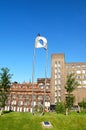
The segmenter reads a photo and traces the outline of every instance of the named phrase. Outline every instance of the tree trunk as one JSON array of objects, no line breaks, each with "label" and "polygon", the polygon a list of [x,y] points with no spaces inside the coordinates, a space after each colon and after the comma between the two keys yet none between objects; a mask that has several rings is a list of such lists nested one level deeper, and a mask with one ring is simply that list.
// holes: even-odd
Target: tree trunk
[{"label": "tree trunk", "polygon": [[69,115],[70,113],[70,109],[68,108],[66,108],[66,115]]},{"label": "tree trunk", "polygon": [[3,108],[1,108],[0,111],[0,117],[2,114]]}]

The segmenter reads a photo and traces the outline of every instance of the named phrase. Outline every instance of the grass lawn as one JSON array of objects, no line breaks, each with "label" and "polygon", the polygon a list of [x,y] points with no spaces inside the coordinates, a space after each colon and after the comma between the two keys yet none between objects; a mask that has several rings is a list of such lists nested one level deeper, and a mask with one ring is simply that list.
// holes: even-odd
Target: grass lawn
[{"label": "grass lawn", "polygon": [[43,116],[37,115],[33,115],[30,113],[22,113],[16,112],[13,112],[5,114],[1,116],[0,117],[0,130],[48,130],[46,129],[50,130],[47,128],[42,128],[41,122],[44,121],[50,121],[53,126],[54,127],[49,129],[51,130],[86,130],[86,114],[75,114],[69,115],[67,116],[54,113],[47,113]]}]

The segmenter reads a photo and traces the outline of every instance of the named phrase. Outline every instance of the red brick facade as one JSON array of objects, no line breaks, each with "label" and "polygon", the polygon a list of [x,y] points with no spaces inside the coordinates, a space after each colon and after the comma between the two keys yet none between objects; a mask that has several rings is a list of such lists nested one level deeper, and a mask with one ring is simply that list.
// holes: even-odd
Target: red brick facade
[{"label": "red brick facade", "polygon": [[[11,87],[11,92],[9,97],[6,103],[5,110],[10,110],[10,109],[14,111],[27,112],[31,112],[32,110],[32,104],[35,104],[34,105],[34,110],[35,108],[35,107],[39,106],[43,106],[43,103],[45,106],[45,108],[47,111],[50,106],[50,79],[47,79],[46,82],[47,80],[46,85],[46,91],[45,91],[44,90],[45,84],[44,86],[45,80],[46,79],[38,79],[38,82],[33,84],[34,88],[32,92],[32,84],[30,83],[22,83],[24,84],[13,83]],[[45,104],[44,104],[44,92],[45,92]],[[33,99],[33,103],[32,103],[32,99]]]}]

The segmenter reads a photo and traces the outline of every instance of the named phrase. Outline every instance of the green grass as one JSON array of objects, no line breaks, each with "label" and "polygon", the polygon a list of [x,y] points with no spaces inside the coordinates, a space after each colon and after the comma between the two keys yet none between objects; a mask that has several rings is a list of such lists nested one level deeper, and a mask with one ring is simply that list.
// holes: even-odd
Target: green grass
[{"label": "green grass", "polygon": [[41,122],[44,121],[50,121],[52,123],[53,127],[52,129],[51,127],[50,130],[86,130],[86,114],[72,114],[67,116],[54,113],[47,113],[43,116],[37,115],[33,115],[30,113],[22,113],[16,112],[12,112],[10,113],[5,114],[1,116],[0,117],[0,130],[47,130],[49,128],[45,128],[47,129],[42,128]]}]

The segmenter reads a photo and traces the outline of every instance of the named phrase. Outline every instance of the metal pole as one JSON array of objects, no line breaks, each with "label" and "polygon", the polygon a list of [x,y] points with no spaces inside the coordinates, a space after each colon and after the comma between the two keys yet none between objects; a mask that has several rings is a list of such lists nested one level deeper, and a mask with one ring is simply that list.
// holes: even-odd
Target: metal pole
[{"label": "metal pole", "polygon": [[32,67],[33,65],[32,72],[32,113],[34,116],[34,79],[35,67],[35,48],[34,46],[34,52],[33,59],[33,63]]},{"label": "metal pole", "polygon": [[43,109],[43,115],[45,111],[45,106],[46,94],[46,88],[47,78],[47,74],[48,62],[48,49],[46,49],[46,59],[45,72],[45,78],[44,91],[44,96]]}]

